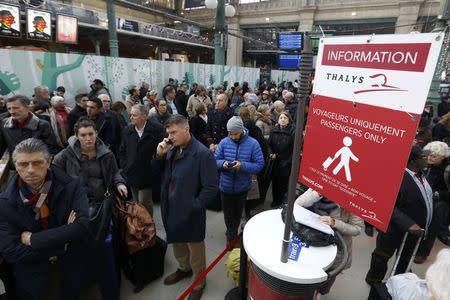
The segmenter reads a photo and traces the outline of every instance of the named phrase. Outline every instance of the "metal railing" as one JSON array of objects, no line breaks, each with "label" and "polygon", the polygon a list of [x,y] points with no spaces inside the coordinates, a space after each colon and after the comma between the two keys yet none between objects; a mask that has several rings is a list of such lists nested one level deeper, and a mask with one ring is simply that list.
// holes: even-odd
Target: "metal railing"
[{"label": "metal railing", "polygon": [[169,28],[164,27],[152,24],[147,24],[139,23],[139,31],[144,34],[182,41],[200,44],[209,46],[213,46],[215,44],[211,41],[210,41],[205,37],[200,36],[196,35],[186,32]]}]

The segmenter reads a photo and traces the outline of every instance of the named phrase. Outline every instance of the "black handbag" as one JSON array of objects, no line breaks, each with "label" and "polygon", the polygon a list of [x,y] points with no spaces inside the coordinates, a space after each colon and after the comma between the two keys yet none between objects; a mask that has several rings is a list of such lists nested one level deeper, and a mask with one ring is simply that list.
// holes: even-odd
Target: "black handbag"
[{"label": "black handbag", "polygon": [[[338,241],[336,237],[330,234],[327,234],[322,232],[303,224],[297,222],[293,216],[292,220],[291,231],[301,240],[314,247],[322,247],[334,244],[337,244]],[[283,222],[285,222],[287,211],[287,205],[284,205],[281,214]]]},{"label": "black handbag", "polygon": [[273,169],[275,162],[276,161],[269,158],[268,158],[267,162],[266,162],[263,170],[262,171],[263,176],[264,180],[269,180],[271,177]]},{"label": "black handbag", "polygon": [[104,182],[106,189],[104,196],[103,201],[89,204],[89,229],[95,240],[100,241],[104,241],[109,234],[112,218],[115,201],[114,200],[114,193],[109,192],[109,184],[112,178],[112,174],[106,177],[103,173]]},{"label": "black handbag", "polygon": [[110,230],[110,227],[114,205],[114,196],[107,190],[105,194],[102,202],[97,202],[93,204],[90,204],[89,211],[89,228],[95,240],[100,241],[104,241],[108,235]]}]

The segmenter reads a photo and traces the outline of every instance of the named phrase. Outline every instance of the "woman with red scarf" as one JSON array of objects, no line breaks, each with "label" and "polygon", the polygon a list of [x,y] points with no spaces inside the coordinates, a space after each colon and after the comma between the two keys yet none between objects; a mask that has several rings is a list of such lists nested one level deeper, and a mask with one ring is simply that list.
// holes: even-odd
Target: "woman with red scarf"
[{"label": "woman with red scarf", "polygon": [[71,110],[65,106],[65,101],[63,97],[59,96],[55,96],[51,98],[51,103],[52,107],[50,108],[49,112],[51,123],[52,128],[56,137],[58,143],[60,147],[65,147],[68,145],[69,131],[68,115]]}]

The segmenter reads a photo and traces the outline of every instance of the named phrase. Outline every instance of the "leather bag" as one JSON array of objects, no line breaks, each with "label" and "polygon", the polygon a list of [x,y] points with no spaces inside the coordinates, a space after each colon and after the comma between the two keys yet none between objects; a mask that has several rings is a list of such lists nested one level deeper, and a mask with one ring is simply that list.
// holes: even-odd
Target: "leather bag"
[{"label": "leather bag", "polygon": [[122,201],[118,199],[116,202],[116,207],[119,213],[119,217],[123,220],[124,227],[124,240],[129,254],[133,254],[144,249],[155,246],[156,240],[156,228],[152,217],[145,207],[141,204],[133,201]]}]

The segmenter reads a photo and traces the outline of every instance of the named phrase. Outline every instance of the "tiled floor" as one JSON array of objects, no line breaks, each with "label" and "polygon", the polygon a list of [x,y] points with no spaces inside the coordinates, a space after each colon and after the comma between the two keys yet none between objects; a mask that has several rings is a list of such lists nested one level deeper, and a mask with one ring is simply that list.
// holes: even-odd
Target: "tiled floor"
[{"label": "tiled floor", "polygon": [[[364,280],[370,261],[370,256],[375,244],[375,238],[369,238],[364,234],[354,239],[353,250],[353,264],[351,269],[347,270],[338,277],[330,293],[326,298],[330,300],[359,300],[367,299],[369,289]],[[173,286],[167,286],[163,285],[163,277],[146,286],[139,294],[132,293],[132,286],[128,281],[123,280],[121,288],[121,299],[132,300],[168,300],[177,299],[190,284],[191,279],[186,279]],[[223,219],[223,214],[219,212],[208,211],[207,216],[206,249],[207,263],[212,262],[221,252],[225,246],[225,227]],[[227,278],[224,264],[226,257],[210,272],[207,278],[207,285],[202,299],[209,300],[222,300],[228,291],[234,287],[231,280]],[[426,269],[432,262],[436,254],[444,245],[437,241],[429,258],[423,265],[413,265],[413,271],[417,273],[420,277],[424,276]],[[177,266],[170,245],[165,258],[165,276],[174,271]],[[164,229],[161,222],[159,205],[155,206],[155,218],[157,233],[160,237],[165,237]],[[93,290],[84,298],[89,300],[100,299],[97,292]],[[2,286],[0,282],[0,295],[2,292]],[[267,202],[266,206],[260,209],[267,209]]]}]

